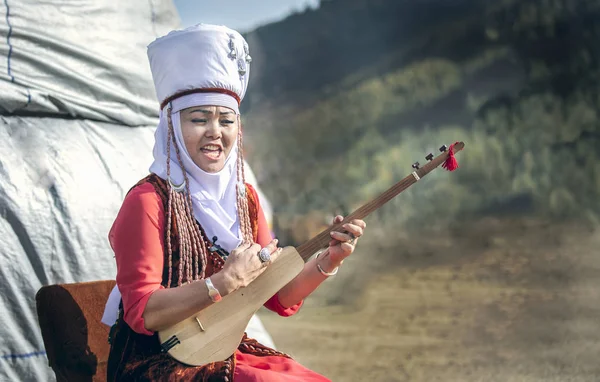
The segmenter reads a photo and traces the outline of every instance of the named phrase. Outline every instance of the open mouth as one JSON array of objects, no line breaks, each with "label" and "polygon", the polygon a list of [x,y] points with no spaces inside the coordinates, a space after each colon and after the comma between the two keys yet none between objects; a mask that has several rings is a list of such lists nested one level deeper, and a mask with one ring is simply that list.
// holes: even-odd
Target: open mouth
[{"label": "open mouth", "polygon": [[223,150],[220,146],[216,145],[206,145],[200,149],[201,152],[210,159],[215,160],[219,159]]}]

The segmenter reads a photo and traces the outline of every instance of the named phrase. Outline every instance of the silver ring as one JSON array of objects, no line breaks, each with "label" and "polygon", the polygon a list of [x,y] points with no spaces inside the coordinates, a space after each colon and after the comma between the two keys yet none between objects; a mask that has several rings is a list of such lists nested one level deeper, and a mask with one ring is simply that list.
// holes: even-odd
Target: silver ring
[{"label": "silver ring", "polygon": [[264,263],[269,262],[271,259],[270,253],[269,249],[265,247],[266,248],[263,248],[259,251],[258,256],[261,262]]},{"label": "silver ring", "polygon": [[356,238],[354,234],[350,233],[347,234],[352,238],[346,242],[352,245],[354,245],[354,244],[356,240]]}]

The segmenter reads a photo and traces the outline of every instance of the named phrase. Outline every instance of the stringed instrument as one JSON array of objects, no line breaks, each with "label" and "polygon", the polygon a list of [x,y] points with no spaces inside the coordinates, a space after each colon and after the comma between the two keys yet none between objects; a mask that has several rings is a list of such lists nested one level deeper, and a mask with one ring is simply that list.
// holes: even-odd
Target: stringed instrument
[{"label": "stringed instrument", "polygon": [[363,219],[425,176],[440,165],[451,171],[457,167],[453,154],[464,149],[464,142],[457,142],[448,149],[445,145],[440,148],[441,154],[434,158],[431,153],[426,156],[427,163],[421,168],[418,162],[412,165],[414,171],[382,194],[346,217],[342,222],[333,225],[298,247],[285,247],[282,252],[266,269],[262,274],[246,287],[238,290],[222,298],[220,302],[213,304],[188,318],[166,329],[159,331],[158,335],[163,351],[182,363],[193,366],[198,366],[213,362],[223,361],[233,354],[238,347],[251,317],[273,296],[301,272],[305,263],[316,253],[329,245],[331,231],[340,229],[342,225],[354,219]]}]

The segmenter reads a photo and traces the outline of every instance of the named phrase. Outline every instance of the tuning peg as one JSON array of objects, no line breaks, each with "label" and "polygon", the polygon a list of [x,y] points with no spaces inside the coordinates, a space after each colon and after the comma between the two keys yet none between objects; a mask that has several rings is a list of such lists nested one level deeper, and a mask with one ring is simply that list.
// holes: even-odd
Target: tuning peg
[{"label": "tuning peg", "polygon": [[434,157],[435,156],[431,153],[430,153],[425,157],[427,161],[432,161]]},{"label": "tuning peg", "polygon": [[416,163],[412,164],[412,168],[416,169],[418,170],[420,165],[419,162],[414,162]]},{"label": "tuning peg", "polygon": [[447,151],[447,147],[448,146],[444,145],[440,147],[439,151],[441,152],[445,152]]}]

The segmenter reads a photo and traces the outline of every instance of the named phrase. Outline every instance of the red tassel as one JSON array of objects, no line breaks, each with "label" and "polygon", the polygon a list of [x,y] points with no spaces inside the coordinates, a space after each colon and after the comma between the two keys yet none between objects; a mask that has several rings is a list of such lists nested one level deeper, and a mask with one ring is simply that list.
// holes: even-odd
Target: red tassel
[{"label": "red tassel", "polygon": [[453,171],[457,169],[459,167],[456,159],[454,155],[454,145],[458,143],[458,142],[455,143],[450,145],[449,149],[448,150],[448,156],[444,163],[443,162],[442,167],[449,171]]}]

